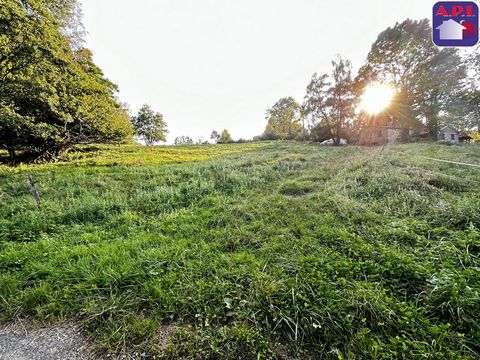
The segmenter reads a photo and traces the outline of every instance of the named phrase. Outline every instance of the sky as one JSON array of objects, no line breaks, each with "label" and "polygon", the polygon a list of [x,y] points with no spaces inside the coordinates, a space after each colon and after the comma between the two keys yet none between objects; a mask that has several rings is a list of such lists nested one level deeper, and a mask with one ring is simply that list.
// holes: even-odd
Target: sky
[{"label": "sky", "polygon": [[302,103],[306,87],[313,73],[329,73],[331,60],[338,54],[352,62],[355,71],[364,63],[371,46],[381,31],[407,18],[415,19],[430,18],[434,0],[180,0],[81,0],[86,31],[86,46],[93,51],[95,61],[110,80],[119,85],[119,98],[128,104],[133,115],[145,102],[163,115],[169,127],[168,142],[172,143],[175,137],[185,135],[198,139],[208,140],[212,131],[228,129],[234,139],[243,138],[248,139],[263,132],[266,124],[265,113],[280,97],[291,96]]}]

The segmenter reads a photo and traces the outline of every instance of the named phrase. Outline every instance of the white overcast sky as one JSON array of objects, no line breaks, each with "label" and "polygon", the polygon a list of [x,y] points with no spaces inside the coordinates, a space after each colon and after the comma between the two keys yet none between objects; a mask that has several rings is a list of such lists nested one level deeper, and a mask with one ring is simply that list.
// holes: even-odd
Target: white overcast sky
[{"label": "white overcast sky", "polygon": [[434,0],[165,0],[82,0],[85,26],[87,31],[86,45],[94,51],[94,59],[109,79],[120,86],[120,99],[130,105],[132,113],[136,113],[142,104],[147,103],[164,115],[169,127],[169,142],[179,135],[208,139],[212,130],[228,129],[234,138],[251,138],[262,133],[265,126],[265,110],[282,96],[292,96],[301,102],[310,77],[315,72],[323,73],[330,70],[330,61],[338,54],[351,60],[355,69],[363,64],[371,45],[382,30],[407,18],[417,19],[430,18]]}]

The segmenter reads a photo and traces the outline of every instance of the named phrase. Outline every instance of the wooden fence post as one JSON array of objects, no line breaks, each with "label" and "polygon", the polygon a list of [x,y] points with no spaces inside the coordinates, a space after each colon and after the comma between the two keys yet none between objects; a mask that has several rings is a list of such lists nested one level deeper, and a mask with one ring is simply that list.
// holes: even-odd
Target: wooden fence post
[{"label": "wooden fence post", "polygon": [[40,195],[39,194],[36,188],[36,183],[33,179],[31,175],[29,175],[27,179],[27,181],[30,187],[30,190],[35,201],[38,206],[40,205],[41,201]]}]

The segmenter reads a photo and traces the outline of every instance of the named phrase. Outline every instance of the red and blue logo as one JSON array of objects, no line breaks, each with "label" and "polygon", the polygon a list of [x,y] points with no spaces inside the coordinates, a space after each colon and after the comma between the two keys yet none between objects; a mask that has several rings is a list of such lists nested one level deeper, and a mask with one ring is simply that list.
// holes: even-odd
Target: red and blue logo
[{"label": "red and blue logo", "polygon": [[479,7],[475,2],[453,1],[442,1],[435,4],[433,8],[433,22],[432,26],[433,32],[433,42],[440,47],[462,47],[475,46],[479,40]]}]

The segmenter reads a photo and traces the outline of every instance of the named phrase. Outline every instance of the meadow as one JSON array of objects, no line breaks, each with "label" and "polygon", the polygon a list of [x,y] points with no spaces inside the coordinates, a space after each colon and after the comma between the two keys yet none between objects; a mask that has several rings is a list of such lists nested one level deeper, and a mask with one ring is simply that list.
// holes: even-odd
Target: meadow
[{"label": "meadow", "polygon": [[[147,147],[135,146],[82,148],[71,154],[68,162],[10,167],[0,165],[0,320],[5,323],[21,317],[50,325],[67,319],[80,323],[100,354],[142,353],[144,357],[164,359],[478,359],[480,351],[480,168],[436,162],[425,157],[480,164],[480,145],[449,146],[433,144],[410,144],[380,147],[329,147],[291,142],[270,142],[208,146]],[[25,180],[32,174],[43,201],[37,207]]]}]

